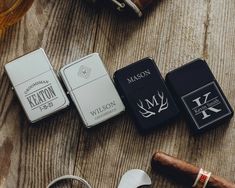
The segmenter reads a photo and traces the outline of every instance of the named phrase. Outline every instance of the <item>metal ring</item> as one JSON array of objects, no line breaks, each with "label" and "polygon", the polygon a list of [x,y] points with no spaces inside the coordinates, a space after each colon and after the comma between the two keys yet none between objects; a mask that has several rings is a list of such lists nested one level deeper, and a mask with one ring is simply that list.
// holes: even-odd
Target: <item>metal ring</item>
[{"label": "metal ring", "polygon": [[125,3],[130,6],[139,17],[142,17],[143,14],[141,9],[134,3],[130,0],[124,0]]},{"label": "metal ring", "polygon": [[86,185],[87,188],[92,188],[86,180],[78,176],[70,175],[64,175],[66,176],[62,176],[55,179],[50,183],[48,183],[50,184],[46,187],[49,188],[55,184],[60,181],[65,180],[71,179],[72,180],[76,180],[80,182],[85,185]]}]

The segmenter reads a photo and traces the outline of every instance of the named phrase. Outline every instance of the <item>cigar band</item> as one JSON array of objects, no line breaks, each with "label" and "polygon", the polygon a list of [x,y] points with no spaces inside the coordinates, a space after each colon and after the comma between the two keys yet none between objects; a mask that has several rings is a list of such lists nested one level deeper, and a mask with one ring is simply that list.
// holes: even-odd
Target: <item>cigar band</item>
[{"label": "cigar band", "polygon": [[206,188],[208,182],[211,176],[211,172],[208,172],[204,170],[201,168],[195,181],[192,187],[201,188]]},{"label": "cigar band", "polygon": [[46,187],[48,188],[52,188],[57,182],[65,180],[76,180],[80,182],[84,185],[85,185],[86,188],[92,188],[86,180],[80,177],[71,175],[64,175],[66,176],[62,176],[55,179]]}]

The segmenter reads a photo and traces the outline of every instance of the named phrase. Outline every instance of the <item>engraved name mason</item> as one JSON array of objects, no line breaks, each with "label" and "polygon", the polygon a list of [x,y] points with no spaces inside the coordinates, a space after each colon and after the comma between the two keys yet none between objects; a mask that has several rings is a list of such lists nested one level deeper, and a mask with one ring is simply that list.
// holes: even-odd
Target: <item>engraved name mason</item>
[{"label": "engraved name mason", "polygon": [[135,82],[139,80],[149,76],[151,73],[149,69],[146,70],[135,75],[131,77],[127,78],[128,84],[134,83]]}]

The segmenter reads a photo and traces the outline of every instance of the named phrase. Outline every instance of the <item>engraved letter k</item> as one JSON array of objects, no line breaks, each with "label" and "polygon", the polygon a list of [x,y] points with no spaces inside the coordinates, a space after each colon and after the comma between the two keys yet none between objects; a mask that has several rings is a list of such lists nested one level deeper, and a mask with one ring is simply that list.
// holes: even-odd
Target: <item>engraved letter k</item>
[{"label": "engraved letter k", "polygon": [[[203,95],[205,98],[203,103],[201,103],[201,97],[194,99],[193,102],[196,102],[198,106],[196,107],[199,107],[207,103],[208,102],[208,98],[211,93],[212,92],[209,92]],[[213,107],[210,107],[206,109],[201,112],[203,114],[203,118],[201,119],[205,119],[211,116],[210,114],[206,113],[206,110],[209,110],[213,112],[217,113],[221,111],[221,109],[217,109]]]}]

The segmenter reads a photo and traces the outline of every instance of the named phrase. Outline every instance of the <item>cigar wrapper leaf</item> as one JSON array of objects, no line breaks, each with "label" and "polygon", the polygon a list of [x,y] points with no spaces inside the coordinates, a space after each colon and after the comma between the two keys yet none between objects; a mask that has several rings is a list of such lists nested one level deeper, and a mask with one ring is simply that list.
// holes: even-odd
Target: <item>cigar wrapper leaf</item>
[{"label": "cigar wrapper leaf", "polygon": [[[155,172],[159,172],[164,174],[170,177],[176,181],[185,185],[185,186],[192,187],[192,186],[198,175],[200,168],[197,167],[184,161],[178,159],[161,152],[156,152],[153,156],[151,161],[152,167]],[[223,178],[212,174],[210,178],[206,187],[209,188],[235,188],[235,184],[234,184]]]}]

